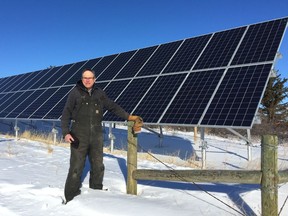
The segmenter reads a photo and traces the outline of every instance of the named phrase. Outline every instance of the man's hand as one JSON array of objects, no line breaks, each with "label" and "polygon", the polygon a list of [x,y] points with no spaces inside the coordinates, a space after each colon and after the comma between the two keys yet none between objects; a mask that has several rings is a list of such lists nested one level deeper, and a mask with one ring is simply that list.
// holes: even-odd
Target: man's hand
[{"label": "man's hand", "polygon": [[73,136],[72,138],[71,134],[66,134],[64,138],[66,142],[69,142],[70,143],[74,141]]},{"label": "man's hand", "polygon": [[141,131],[141,129],[143,125],[143,119],[139,116],[131,115],[128,117],[128,121],[134,121],[134,123],[133,130],[135,134],[140,133]]}]

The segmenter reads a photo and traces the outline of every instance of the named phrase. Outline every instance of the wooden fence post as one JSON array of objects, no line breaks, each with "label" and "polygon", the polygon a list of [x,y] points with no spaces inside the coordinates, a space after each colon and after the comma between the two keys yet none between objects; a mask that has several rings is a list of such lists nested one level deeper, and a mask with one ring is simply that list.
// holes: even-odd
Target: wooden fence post
[{"label": "wooden fence post", "polygon": [[137,195],[137,181],[133,178],[132,173],[133,175],[133,171],[137,169],[137,134],[134,134],[132,128],[134,124],[134,122],[132,121],[128,121],[128,141],[127,160],[127,194]]},{"label": "wooden fence post", "polygon": [[261,147],[261,169],[262,173],[261,188],[261,195],[262,215],[265,216],[277,216],[278,214],[278,172],[277,157],[278,137],[274,135],[263,135],[261,142],[262,146]]}]

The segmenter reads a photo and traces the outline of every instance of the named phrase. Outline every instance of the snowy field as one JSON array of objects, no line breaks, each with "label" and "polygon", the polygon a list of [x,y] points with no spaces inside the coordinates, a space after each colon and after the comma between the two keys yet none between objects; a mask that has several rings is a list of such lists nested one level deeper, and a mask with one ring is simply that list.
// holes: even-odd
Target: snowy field
[{"label": "snowy field", "polygon": [[[69,147],[52,146],[52,151],[43,143],[21,139],[17,141],[13,138],[0,135],[0,216],[44,216],[48,215],[61,216],[141,216],[156,216],[160,215],[171,216],[179,215],[183,216],[200,215],[261,215],[261,193],[258,185],[248,184],[232,184],[198,183],[197,184],[180,182],[148,181],[138,181],[138,196],[126,195],[126,155],[105,153],[104,159],[105,169],[104,185],[110,190],[106,191],[97,191],[89,189],[88,185],[89,175],[89,164],[86,164],[82,179],[81,195],[76,197],[66,205],[62,205],[63,191],[69,164]],[[252,160],[247,162],[247,147],[244,142],[238,139],[224,139],[206,135],[206,140],[208,144],[207,155],[207,169],[260,169],[260,142],[254,141],[252,148]],[[201,157],[201,152],[198,144],[193,142],[193,133],[174,132],[164,131],[163,145],[159,147],[159,138],[154,134],[144,131],[139,136],[138,141],[142,148],[150,152],[161,161],[171,157],[176,164],[166,164],[174,169],[187,169],[192,167],[181,166],[181,162],[190,157],[194,151]],[[282,216],[288,216],[288,202],[283,206],[288,194],[288,183],[279,185],[278,194],[278,206]],[[279,169],[288,169],[288,145],[279,145],[278,161]],[[124,128],[112,130],[116,137],[115,148],[126,149],[126,139],[127,133]],[[161,169],[168,169],[162,163],[140,158],[138,162],[138,168]],[[105,139],[106,145],[110,141]]]}]

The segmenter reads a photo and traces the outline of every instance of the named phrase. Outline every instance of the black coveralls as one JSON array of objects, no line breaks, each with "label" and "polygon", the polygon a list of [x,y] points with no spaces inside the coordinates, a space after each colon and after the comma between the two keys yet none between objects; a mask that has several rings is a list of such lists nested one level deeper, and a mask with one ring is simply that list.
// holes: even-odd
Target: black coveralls
[{"label": "black coveralls", "polygon": [[64,193],[67,202],[71,200],[80,193],[81,181],[81,176],[84,168],[86,156],[88,155],[89,161],[91,166],[89,183],[89,187],[93,189],[102,189],[102,184],[104,175],[103,152],[103,139],[102,128],[103,108],[105,108],[127,121],[129,114],[113,101],[106,96],[105,92],[98,88],[96,88],[94,83],[90,93],[85,88],[81,80],[77,82],[76,87],[70,92],[62,114],[61,123],[63,137],[70,132],[70,121],[72,122],[71,131],[79,140],[79,148],[70,147],[71,154],[70,157],[70,166],[68,175],[66,180]]}]

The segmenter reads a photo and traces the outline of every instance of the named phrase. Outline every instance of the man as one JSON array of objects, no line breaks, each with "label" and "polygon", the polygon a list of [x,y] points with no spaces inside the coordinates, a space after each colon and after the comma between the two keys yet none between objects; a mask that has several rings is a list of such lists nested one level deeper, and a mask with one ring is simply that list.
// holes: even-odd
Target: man
[{"label": "man", "polygon": [[82,79],[78,81],[75,88],[70,92],[62,113],[61,123],[62,133],[65,141],[71,143],[70,152],[70,166],[67,178],[66,180],[64,192],[66,201],[65,204],[81,193],[80,189],[81,183],[81,177],[85,164],[86,155],[87,155],[91,166],[89,183],[89,187],[93,189],[102,189],[103,185],[104,170],[103,157],[103,140],[102,127],[103,109],[104,107],[125,120],[135,121],[134,127],[134,131],[137,132],[141,131],[142,121],[140,117],[130,115],[116,103],[108,98],[103,90],[95,87],[95,83],[96,79],[94,71],[90,69],[84,69],[82,72]]}]

